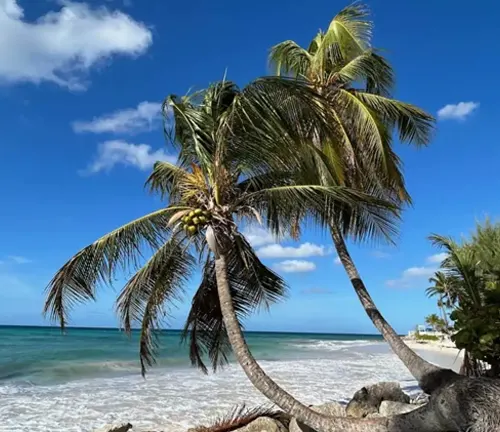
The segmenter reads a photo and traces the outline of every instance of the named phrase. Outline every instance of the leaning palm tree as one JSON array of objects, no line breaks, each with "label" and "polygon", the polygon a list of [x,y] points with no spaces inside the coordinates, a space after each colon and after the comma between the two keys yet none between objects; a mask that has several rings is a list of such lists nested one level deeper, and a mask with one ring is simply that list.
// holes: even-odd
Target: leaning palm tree
[{"label": "leaning palm tree", "polygon": [[[157,162],[147,184],[151,190],[167,200],[166,207],[135,220],[107,234],[81,250],[58,271],[48,286],[45,312],[65,326],[68,321],[68,312],[76,302],[94,300],[98,285],[110,283],[117,271],[133,269],[135,273],[125,285],[118,297],[117,308],[121,323],[128,333],[136,323],[140,328],[140,360],[143,374],[155,361],[158,345],[157,332],[171,302],[181,297],[183,286],[199,263],[203,266],[201,282],[193,298],[184,333],[189,344],[191,361],[205,371],[207,357],[214,368],[225,363],[231,350],[254,386],[279,407],[318,430],[386,430],[381,421],[371,420],[365,424],[355,419],[329,419],[314,412],[278,386],[258,365],[247,346],[242,329],[242,319],[257,308],[268,306],[285,295],[285,282],[259,260],[251,246],[239,230],[239,225],[265,220],[277,235],[295,232],[296,222],[291,215],[323,212],[337,206],[351,207],[354,212],[370,213],[383,226],[395,210],[392,204],[340,185],[333,185],[333,178],[341,176],[325,163],[324,169],[331,177],[329,186],[320,186],[310,165],[318,163],[311,154],[303,152],[307,127],[327,128],[329,121],[321,108],[322,98],[304,83],[282,79],[268,78],[255,81],[240,91],[234,84],[224,81],[190,97],[168,99],[175,120],[171,136],[179,151],[178,163]],[[144,246],[153,253],[144,264],[140,258]]]},{"label": "leaning palm tree", "polygon": [[[394,81],[394,74],[388,62],[370,45],[372,26],[367,10],[362,4],[355,4],[342,10],[331,22],[326,32],[320,31],[306,49],[290,40],[279,43],[271,48],[270,61],[276,67],[276,72],[308,81],[311,87],[328,101],[323,109],[335,117],[332,126],[336,132],[336,140],[322,139],[322,133],[313,127],[309,129],[314,145],[329,159],[331,164],[344,166],[343,184],[368,192],[373,195],[394,203],[398,208],[411,202],[401,169],[401,162],[392,147],[392,136],[394,131],[398,131],[400,141],[421,145],[429,143],[434,118],[413,105],[396,100],[391,97]],[[423,390],[430,393],[440,385],[442,375],[451,375],[451,371],[443,371],[423,359],[408,347],[381,314],[367,290],[349,253],[345,240],[349,237],[354,240],[377,239],[391,240],[396,231],[393,225],[384,226],[390,229],[381,231],[371,218],[338,205],[334,216],[322,221],[329,229],[339,257],[364,308],[377,329],[418,381]],[[321,185],[328,185],[329,179],[321,174]]]}]

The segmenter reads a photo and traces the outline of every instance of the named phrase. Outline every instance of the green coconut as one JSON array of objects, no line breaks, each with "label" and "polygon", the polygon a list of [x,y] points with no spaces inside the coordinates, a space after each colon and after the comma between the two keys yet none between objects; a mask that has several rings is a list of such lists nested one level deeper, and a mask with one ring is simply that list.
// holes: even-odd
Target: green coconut
[{"label": "green coconut", "polygon": [[192,218],[195,214],[194,210],[193,212],[192,210],[189,214],[189,217]]},{"label": "green coconut", "polygon": [[192,235],[196,233],[197,229],[198,228],[194,225],[189,225],[188,228],[188,233]]},{"label": "green coconut", "polygon": [[205,224],[207,220],[207,218],[205,216],[201,215],[198,218],[198,219],[201,224]]},{"label": "green coconut", "polygon": [[194,225],[198,225],[200,221],[199,218],[200,217],[193,217],[192,222]]},{"label": "green coconut", "polygon": [[195,215],[199,215],[202,214],[203,210],[198,208],[199,209],[195,209],[194,212]]}]

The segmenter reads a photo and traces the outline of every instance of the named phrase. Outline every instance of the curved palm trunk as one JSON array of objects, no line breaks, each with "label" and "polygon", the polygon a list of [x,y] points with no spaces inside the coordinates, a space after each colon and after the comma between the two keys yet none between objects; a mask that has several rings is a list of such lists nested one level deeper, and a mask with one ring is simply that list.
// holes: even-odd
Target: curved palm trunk
[{"label": "curved palm trunk", "polygon": [[259,365],[249,350],[233,307],[233,303],[227,273],[226,257],[221,254],[215,263],[217,285],[222,314],[229,340],[236,358],[251,382],[263,395],[282,409],[302,422],[320,432],[387,432],[386,419],[376,419],[362,420],[350,418],[333,418],[318,414],[297,400],[274,382]]},{"label": "curved palm trunk", "polygon": [[333,241],[340,259],[359,299],[368,316],[397,356],[398,356],[418,382],[423,391],[430,394],[444,383],[453,379],[459,375],[448,369],[442,369],[426,361],[409,348],[381,314],[373,301],[364,284],[349,253],[341,232],[334,223],[330,227]]}]

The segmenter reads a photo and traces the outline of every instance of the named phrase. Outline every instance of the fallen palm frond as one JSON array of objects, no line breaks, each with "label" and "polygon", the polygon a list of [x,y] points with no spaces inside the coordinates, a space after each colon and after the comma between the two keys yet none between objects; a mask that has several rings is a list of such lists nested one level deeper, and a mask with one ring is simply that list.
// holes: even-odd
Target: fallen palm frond
[{"label": "fallen palm frond", "polygon": [[244,404],[235,406],[230,412],[215,419],[210,426],[198,426],[190,429],[189,432],[230,432],[243,427],[249,424],[260,417],[268,417],[280,421],[286,428],[290,420],[288,415],[286,413],[268,407],[260,406],[249,408],[247,408]]}]

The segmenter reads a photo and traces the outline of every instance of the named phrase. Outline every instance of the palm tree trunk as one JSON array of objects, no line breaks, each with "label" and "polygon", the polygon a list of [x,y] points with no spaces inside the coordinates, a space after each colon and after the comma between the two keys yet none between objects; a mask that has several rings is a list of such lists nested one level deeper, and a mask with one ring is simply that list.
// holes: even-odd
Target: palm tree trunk
[{"label": "palm tree trunk", "polygon": [[381,314],[373,301],[364,284],[349,253],[342,235],[338,227],[333,222],[330,226],[332,238],[336,248],[339,258],[342,263],[358,297],[362,305],[372,322],[379,331],[395,353],[398,356],[418,382],[423,391],[430,394],[444,383],[459,376],[451,370],[440,368],[426,361],[409,348]]},{"label": "palm tree trunk", "polygon": [[387,432],[386,419],[374,419],[362,420],[350,418],[333,418],[318,414],[297,400],[274,382],[263,370],[252,355],[248,347],[234,309],[227,273],[226,257],[222,254],[216,260],[215,265],[217,285],[222,314],[229,340],[236,358],[251,382],[263,395],[282,409],[302,422],[320,432]]}]

